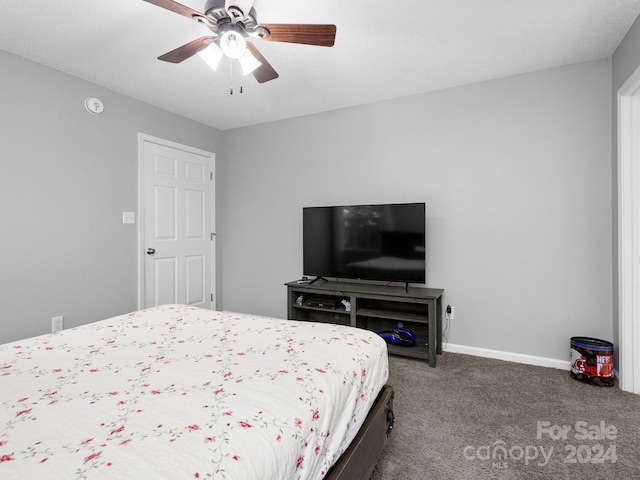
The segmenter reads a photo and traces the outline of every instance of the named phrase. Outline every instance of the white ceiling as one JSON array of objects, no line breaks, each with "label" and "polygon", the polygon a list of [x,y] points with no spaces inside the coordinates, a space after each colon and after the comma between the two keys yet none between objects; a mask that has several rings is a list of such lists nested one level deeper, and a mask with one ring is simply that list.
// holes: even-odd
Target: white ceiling
[{"label": "white ceiling", "polygon": [[[611,56],[640,12],[640,0],[356,0],[255,0],[258,23],[328,23],[337,25],[336,43],[332,48],[271,42],[255,41],[262,54],[281,75],[278,79],[259,85],[252,76],[232,78],[228,64],[213,72],[197,55],[177,65],[159,61],[157,57],[210,32],[205,26],[141,0],[3,0],[0,6],[0,49],[32,60],[222,130],[379,101],[541,69]],[[205,0],[182,0],[184,4],[201,12]]]}]

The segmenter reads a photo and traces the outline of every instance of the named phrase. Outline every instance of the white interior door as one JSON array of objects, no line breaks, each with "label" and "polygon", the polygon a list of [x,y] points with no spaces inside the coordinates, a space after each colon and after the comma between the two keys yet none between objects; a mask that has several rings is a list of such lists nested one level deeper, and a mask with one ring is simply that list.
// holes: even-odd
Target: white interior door
[{"label": "white interior door", "polygon": [[618,109],[618,292],[618,317],[619,356],[618,361],[620,386],[622,390],[640,394],[640,67],[619,90],[617,95]]},{"label": "white interior door", "polygon": [[213,154],[151,137],[141,135],[141,242],[141,308],[173,303],[177,303],[215,309],[214,282],[215,237],[214,230],[214,183],[213,176],[214,158]]}]

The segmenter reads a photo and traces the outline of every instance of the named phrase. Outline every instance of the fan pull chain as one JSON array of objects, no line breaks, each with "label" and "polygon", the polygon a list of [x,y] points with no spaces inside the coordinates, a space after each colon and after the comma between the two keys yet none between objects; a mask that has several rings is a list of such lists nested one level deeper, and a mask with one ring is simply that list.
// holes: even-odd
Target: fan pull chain
[{"label": "fan pull chain", "polygon": [[[230,89],[230,95],[233,95],[234,93],[233,82],[233,61],[231,61],[229,62],[230,66],[230,78],[231,82]],[[242,94],[243,92],[243,86],[241,83],[240,86],[239,93]]]}]

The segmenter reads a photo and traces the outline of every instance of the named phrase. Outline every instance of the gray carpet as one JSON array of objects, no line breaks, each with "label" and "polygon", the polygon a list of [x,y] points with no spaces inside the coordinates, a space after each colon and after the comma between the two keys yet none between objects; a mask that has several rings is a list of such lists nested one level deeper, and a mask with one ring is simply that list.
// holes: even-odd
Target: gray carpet
[{"label": "gray carpet", "polygon": [[640,479],[640,396],[620,391],[618,387],[598,387],[576,381],[565,371],[444,352],[435,369],[420,361],[394,356],[390,357],[390,383],[395,389],[394,409],[396,417],[394,430],[370,480],[451,479]]}]

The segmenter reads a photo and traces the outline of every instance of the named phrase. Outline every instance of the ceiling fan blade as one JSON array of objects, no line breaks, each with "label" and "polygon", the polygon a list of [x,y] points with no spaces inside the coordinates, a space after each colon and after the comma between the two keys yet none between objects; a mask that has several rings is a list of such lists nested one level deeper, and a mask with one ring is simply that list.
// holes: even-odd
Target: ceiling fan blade
[{"label": "ceiling fan blade", "polygon": [[187,17],[191,19],[195,16],[201,17],[204,15],[199,12],[181,4],[171,0],[143,0],[152,4]]},{"label": "ceiling fan blade", "polygon": [[279,77],[279,75],[267,61],[260,53],[257,48],[251,42],[247,42],[247,47],[256,59],[261,62],[261,66],[252,72],[253,75],[258,82],[259,83],[264,83]]},{"label": "ceiling fan blade", "polygon": [[336,26],[325,24],[261,24],[260,26],[265,27],[271,34],[264,39],[268,41],[294,43],[330,47],[334,45],[336,32]]},{"label": "ceiling fan blade", "polygon": [[210,45],[215,38],[211,36],[204,36],[189,43],[175,49],[157,58],[160,60],[173,63],[179,63],[189,58]]}]

